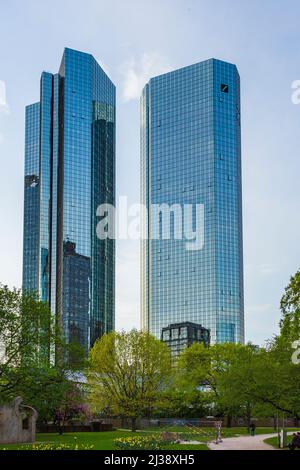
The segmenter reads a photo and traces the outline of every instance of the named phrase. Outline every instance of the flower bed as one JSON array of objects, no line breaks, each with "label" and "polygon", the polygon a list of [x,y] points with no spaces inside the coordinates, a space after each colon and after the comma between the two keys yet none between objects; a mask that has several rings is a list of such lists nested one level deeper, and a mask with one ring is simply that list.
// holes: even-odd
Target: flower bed
[{"label": "flower bed", "polygon": [[[73,444],[53,443],[37,443],[33,444],[20,445],[20,450],[34,450],[38,451],[67,450],[93,450],[94,446],[95,445],[83,444],[77,444],[71,445]],[[9,450],[5,448],[4,448],[1,450]]]},{"label": "flower bed", "polygon": [[169,440],[165,440],[161,434],[155,434],[157,435],[143,436],[133,436],[115,439],[114,443],[116,447],[122,450],[161,450],[165,448],[168,444],[173,443]]}]

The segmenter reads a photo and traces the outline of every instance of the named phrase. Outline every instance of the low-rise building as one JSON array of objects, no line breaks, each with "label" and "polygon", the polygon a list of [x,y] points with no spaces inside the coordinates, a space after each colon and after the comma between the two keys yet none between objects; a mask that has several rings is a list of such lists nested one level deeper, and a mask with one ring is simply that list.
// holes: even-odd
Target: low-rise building
[{"label": "low-rise building", "polygon": [[181,323],[172,324],[162,329],[161,340],[169,346],[173,357],[178,357],[186,347],[188,347],[195,343],[203,343],[206,348],[210,345],[210,331],[201,325],[195,323],[189,322],[183,322]]}]

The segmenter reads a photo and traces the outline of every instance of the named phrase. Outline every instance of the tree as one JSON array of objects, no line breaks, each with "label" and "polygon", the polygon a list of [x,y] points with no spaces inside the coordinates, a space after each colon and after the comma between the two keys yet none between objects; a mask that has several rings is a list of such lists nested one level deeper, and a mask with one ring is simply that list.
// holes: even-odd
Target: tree
[{"label": "tree", "polygon": [[293,364],[292,359],[293,350],[291,342],[284,334],[279,334],[274,340],[270,342],[267,350],[262,352],[257,363],[256,378],[256,394],[260,399],[262,403],[272,407],[275,412],[284,413],[299,420],[300,418],[300,365]]},{"label": "tree", "polygon": [[113,332],[105,335],[95,343],[89,355],[87,375],[90,388],[90,402],[96,410],[108,410],[115,415],[131,418],[133,432],[136,428],[136,418],[143,416],[150,416],[155,408],[159,406],[164,398],[164,393],[170,381],[171,371],[170,353],[167,346],[147,333],[132,330],[128,333],[119,333]]},{"label": "tree", "polygon": [[280,333],[281,337],[285,338],[289,341],[292,342],[300,339],[300,271],[298,271],[292,278],[291,276],[290,282],[286,289],[284,294],[281,300],[280,306],[283,316],[280,323]]},{"label": "tree", "polygon": [[[292,417],[299,418],[300,402],[300,367],[295,365],[291,361],[291,355],[286,355],[286,348],[278,348],[276,342],[269,345],[267,349],[261,349],[253,358],[244,374],[241,374],[237,389],[260,407],[264,415],[273,415],[277,413],[284,413]],[[247,376],[252,378],[245,383]]]},{"label": "tree", "polygon": [[253,361],[257,354],[256,350],[251,344],[245,345],[230,343],[224,344],[216,344],[207,349],[201,344],[196,344],[184,351],[181,356],[178,364],[179,376],[179,389],[184,390],[189,393],[191,399],[197,389],[198,395],[198,400],[201,405],[206,402],[206,408],[210,408],[212,413],[218,416],[227,416],[227,422],[229,427],[230,425],[232,416],[240,416],[245,417],[249,425],[256,406],[260,401],[253,392],[253,386],[255,382],[253,368]]},{"label": "tree", "polygon": [[246,345],[238,347],[235,354],[227,368],[223,370],[219,378],[219,401],[223,409],[234,409],[234,414],[245,418],[249,429],[254,413],[264,414],[261,406],[261,400],[257,395],[257,365],[261,352],[256,350],[250,343]]},{"label": "tree", "polygon": [[45,424],[49,421],[53,421],[53,418],[56,412],[72,389],[72,383],[68,380],[65,372],[55,367],[47,367],[32,367],[26,370],[23,368],[15,370],[12,370],[12,373],[17,373],[19,380],[18,387],[15,388],[14,392],[14,396],[22,396],[24,402],[34,407],[38,412],[38,419],[39,423]]},{"label": "tree", "polygon": [[19,388],[22,379],[29,368],[36,367],[43,367],[49,365],[50,357],[54,352],[56,336],[55,326],[51,314],[50,310],[47,304],[39,301],[36,295],[31,293],[23,293],[19,290],[11,290],[6,286],[0,285],[0,400],[4,401],[12,397]]},{"label": "tree", "polygon": [[300,364],[294,363],[292,359],[295,354],[297,355],[297,351],[295,351],[295,345],[299,344],[300,336],[300,270],[295,275],[291,277],[289,284],[286,288],[280,304],[282,314],[282,318],[280,322],[280,334],[276,336],[273,340],[269,342],[269,360],[272,360],[272,366],[269,368],[268,373],[273,369],[273,373],[270,379],[273,380],[273,386],[274,392],[272,397],[268,397],[275,409],[288,414],[294,417],[298,420],[300,419]]},{"label": "tree", "polygon": [[[21,396],[29,404],[35,408],[38,412],[40,422],[46,422],[53,418],[55,412],[64,405],[74,387],[68,376],[70,366],[68,362],[69,355],[76,356],[76,362],[78,367],[82,365],[82,355],[77,345],[66,345],[63,340],[47,303],[39,301],[38,297],[35,293],[22,292],[16,289],[11,290],[6,286],[0,285],[0,402],[8,402],[17,396]],[[55,352],[58,346],[65,361],[55,365]]]},{"label": "tree", "polygon": [[199,400],[203,400],[203,392],[214,406],[217,413],[223,414],[245,416],[249,424],[254,413],[266,416],[274,416],[280,412],[300,420],[300,365],[292,361],[296,342],[300,340],[300,270],[291,279],[281,300],[282,318],[280,324],[280,334],[268,341],[267,346],[258,350],[249,345],[237,345],[233,344],[215,345],[207,349],[200,345],[195,345],[185,351],[179,361],[179,370],[182,377],[183,389],[187,391],[199,390]]},{"label": "tree", "polygon": [[58,424],[59,433],[62,434],[64,425],[68,421],[76,419],[86,419],[90,418],[90,411],[88,406],[85,402],[84,393],[83,387],[73,381],[68,381],[68,383],[63,383],[64,386],[59,389],[60,395],[59,405],[56,409],[55,407],[53,415],[54,417],[54,423]]},{"label": "tree", "polygon": [[176,418],[199,418],[207,416],[210,403],[207,399],[207,394],[205,394],[196,388],[192,390],[188,390],[181,385],[181,380],[176,379],[172,380],[172,386],[168,388],[165,395],[165,399],[162,404],[161,408],[156,409],[155,417],[163,417],[168,416]]}]

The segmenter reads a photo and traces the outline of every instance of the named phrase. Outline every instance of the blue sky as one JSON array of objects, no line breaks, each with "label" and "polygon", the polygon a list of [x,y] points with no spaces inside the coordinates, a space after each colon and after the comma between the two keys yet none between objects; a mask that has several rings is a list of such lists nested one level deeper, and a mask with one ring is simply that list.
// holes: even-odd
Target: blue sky
[{"label": "blue sky", "polygon": [[[0,0],[0,210],[1,220],[0,243],[0,281],[13,286],[21,286],[22,252],[24,130],[24,106],[38,100],[40,75],[43,70],[54,72],[58,70],[64,46],[92,53],[105,69],[117,87],[118,100],[117,171],[117,191],[119,195],[128,195],[131,202],[139,201],[139,95],[142,87],[150,76],[213,57],[235,63],[241,75],[242,99],[243,192],[246,338],[260,344],[276,332],[280,316],[279,300],[291,274],[299,268],[300,252],[299,144],[300,128],[300,107],[291,102],[291,82],[300,79],[300,3],[296,0],[253,0],[249,2],[237,0],[108,0],[50,0]],[[121,241],[117,247],[117,329],[139,326],[139,247],[136,241]]]}]

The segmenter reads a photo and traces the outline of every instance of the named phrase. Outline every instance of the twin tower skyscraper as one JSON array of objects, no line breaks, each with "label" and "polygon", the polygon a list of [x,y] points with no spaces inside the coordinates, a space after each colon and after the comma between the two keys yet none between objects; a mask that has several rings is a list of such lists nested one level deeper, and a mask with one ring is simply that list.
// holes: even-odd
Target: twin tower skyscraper
[{"label": "twin tower skyscraper", "polygon": [[[236,66],[225,62],[211,59],[151,79],[142,92],[141,103],[141,201],[147,209],[145,236],[141,243],[141,307],[142,327],[160,339],[163,328],[172,323],[188,321],[198,323],[210,330],[212,342],[244,342],[241,158],[240,117],[240,83]],[[97,238],[96,227],[98,223],[97,208],[103,204],[115,205],[116,157],[116,88],[92,55],[66,48],[57,74],[42,72],[40,87],[40,101],[26,107],[24,205],[23,290],[36,291],[42,300],[47,301],[67,342],[78,341],[87,352],[97,338],[115,328],[115,237]],[[152,238],[153,229],[161,230],[162,211],[155,227],[153,206],[170,207],[169,216],[173,235],[176,226],[174,206],[201,206],[203,210],[202,245],[198,250],[186,250],[186,239],[172,236]],[[196,212],[192,210],[192,227],[196,222]]]},{"label": "twin tower skyscraper", "polygon": [[40,85],[40,102],[26,107],[24,224],[23,289],[38,292],[41,299],[48,302],[67,341],[77,341],[87,350],[98,337],[114,328],[115,294],[114,286],[115,268],[115,249],[114,240],[98,240],[96,232],[96,209],[103,202],[115,204],[115,87],[91,55],[69,49],[65,49],[58,74],[42,73]]}]

